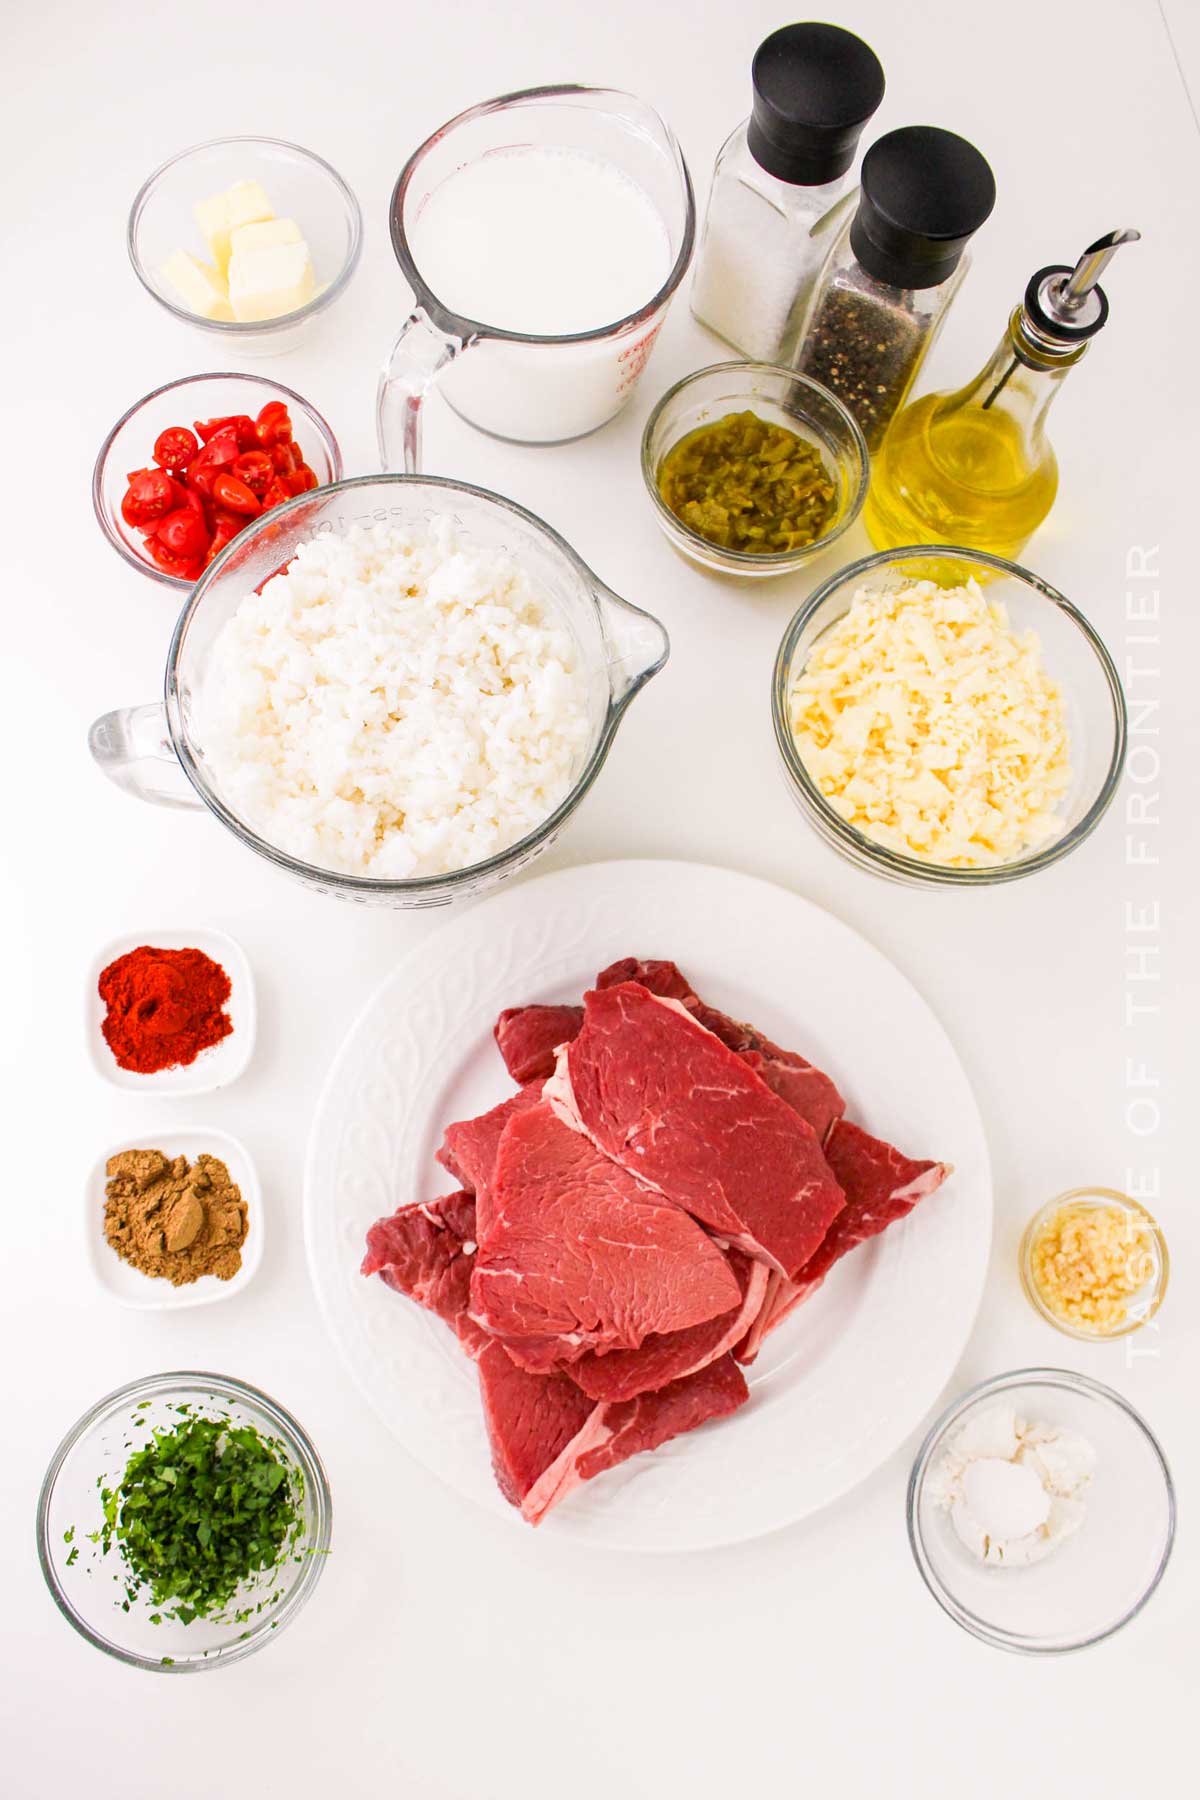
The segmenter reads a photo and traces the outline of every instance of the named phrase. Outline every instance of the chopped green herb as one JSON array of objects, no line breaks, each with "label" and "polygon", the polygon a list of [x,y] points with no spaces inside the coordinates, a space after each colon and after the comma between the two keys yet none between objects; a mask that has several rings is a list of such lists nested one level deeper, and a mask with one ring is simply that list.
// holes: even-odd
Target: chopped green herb
[{"label": "chopped green herb", "polygon": [[302,1526],[294,1482],[272,1443],[249,1426],[198,1416],[170,1431],[159,1429],[130,1458],[118,1487],[101,1489],[105,1523],[95,1537],[106,1554],[116,1542],[124,1560],[128,1582],[125,1608],[144,1591],[160,1611],[150,1615],[156,1624],[165,1615],[185,1624],[220,1611],[245,1583],[277,1567],[296,1546]]}]

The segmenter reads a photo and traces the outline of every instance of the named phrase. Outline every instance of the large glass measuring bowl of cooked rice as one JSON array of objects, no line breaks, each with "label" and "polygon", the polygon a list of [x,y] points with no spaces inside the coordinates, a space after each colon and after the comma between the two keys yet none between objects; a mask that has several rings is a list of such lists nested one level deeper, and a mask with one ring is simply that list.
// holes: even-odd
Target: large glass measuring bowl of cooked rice
[{"label": "large glass measuring bowl of cooked rice", "polygon": [[167,659],[164,702],[106,713],[89,733],[93,758],[111,779],[140,798],[172,806],[206,807],[250,850],[322,893],[394,907],[424,907],[479,893],[522,868],[552,842],[597,778],[628,704],[668,658],[668,636],[659,622],[609,589],[554,530],[523,508],[488,491],[433,477],[382,475],[335,483],[276,508],[238,535],[203,574],[179,617]]}]

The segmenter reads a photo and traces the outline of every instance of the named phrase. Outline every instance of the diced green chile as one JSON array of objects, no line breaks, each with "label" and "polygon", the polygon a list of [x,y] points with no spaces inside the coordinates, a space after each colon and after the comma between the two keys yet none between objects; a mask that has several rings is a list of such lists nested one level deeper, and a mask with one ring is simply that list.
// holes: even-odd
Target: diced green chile
[{"label": "diced green chile", "polygon": [[658,488],[665,505],[691,531],[714,545],[748,554],[778,554],[809,546],[824,534],[836,511],[836,485],[815,445],[784,427],[764,420],[751,411],[742,411],[694,429],[671,448],[658,467]]}]

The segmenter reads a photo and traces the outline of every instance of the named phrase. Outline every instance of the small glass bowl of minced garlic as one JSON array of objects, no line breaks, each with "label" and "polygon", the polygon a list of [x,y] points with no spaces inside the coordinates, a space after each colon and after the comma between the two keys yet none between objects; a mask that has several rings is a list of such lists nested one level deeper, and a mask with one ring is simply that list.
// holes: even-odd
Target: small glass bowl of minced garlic
[{"label": "small glass bowl of minced garlic", "polygon": [[711,572],[757,580],[793,572],[827,549],[855,522],[866,496],[870,459],[860,430],[840,401],[821,385],[782,366],[737,361],[714,365],[690,374],[664,394],[647,420],[642,443],[642,470],[646,489],[664,534],[680,553]]},{"label": "small glass bowl of minced garlic", "polygon": [[1060,1331],[1081,1340],[1102,1340],[1124,1336],[1140,1328],[1157,1312],[1168,1285],[1169,1259],[1165,1239],[1153,1216],[1138,1202],[1110,1188],[1081,1188],[1065,1192],[1043,1206],[1028,1223],[1019,1248],[1019,1266],[1024,1291],[1038,1313]]}]

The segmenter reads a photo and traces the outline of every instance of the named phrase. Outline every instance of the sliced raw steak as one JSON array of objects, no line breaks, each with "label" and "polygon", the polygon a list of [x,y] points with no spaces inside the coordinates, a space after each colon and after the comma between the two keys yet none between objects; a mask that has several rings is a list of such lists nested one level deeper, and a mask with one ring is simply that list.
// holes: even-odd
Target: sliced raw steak
[{"label": "sliced raw steak", "polygon": [[765,1302],[735,1354],[742,1364],[752,1363],[763,1340],[820,1286],[829,1268],[860,1243],[884,1230],[889,1224],[907,1215],[921,1198],[938,1188],[951,1171],[948,1165],[927,1161],[914,1161],[842,1118],[833,1124],[823,1149],[846,1195],[846,1206],[834,1221],[824,1240],[793,1282],[772,1276]]},{"label": "sliced raw steak", "polygon": [[366,1276],[378,1273],[386,1284],[441,1317],[454,1329],[468,1352],[476,1356],[487,1339],[469,1316],[469,1289],[475,1251],[475,1201],[468,1193],[458,1192],[428,1203],[407,1206],[371,1225],[361,1271]]},{"label": "sliced raw steak", "polygon": [[803,1281],[809,1284],[821,1278],[843,1255],[912,1211],[920,1200],[935,1191],[951,1172],[950,1166],[939,1162],[911,1160],[889,1144],[872,1136],[843,1118],[832,1127],[824,1150],[846,1196],[846,1206],[833,1222],[822,1243],[800,1273]]},{"label": "sliced raw steak", "polygon": [[673,962],[626,958],[607,967],[597,978],[596,987],[601,990],[633,980],[661,998],[677,999],[708,1029],[752,1067],[768,1087],[811,1124],[819,1139],[823,1140],[833,1120],[845,1112],[845,1103],[833,1080],[797,1053],[783,1049],[752,1027],[701,1002],[684,975]]},{"label": "sliced raw steak", "polygon": [[734,1354],[740,1363],[748,1365],[755,1360],[764,1338],[821,1285],[822,1276],[808,1282],[802,1278],[797,1281],[791,1281],[771,1271],[768,1289],[761,1308],[744,1339],[735,1347]]},{"label": "sliced raw steak", "polygon": [[494,1036],[509,1074],[520,1084],[537,1080],[543,1081],[553,1073],[557,1048],[576,1035],[582,1024],[583,1010],[580,1005],[535,1005],[507,1009],[502,1012],[494,1028]]},{"label": "sliced raw steak", "polygon": [[709,1322],[670,1334],[649,1336],[637,1350],[586,1354],[568,1370],[575,1383],[596,1400],[625,1401],[694,1373],[731,1351],[747,1333],[762,1310],[769,1282],[776,1279],[763,1263],[755,1262],[733,1248],[727,1255],[743,1290],[742,1306]]},{"label": "sliced raw steak", "polygon": [[536,1105],[541,1097],[541,1084],[535,1082],[528,1085],[489,1111],[473,1119],[451,1124],[446,1130],[437,1159],[465,1189],[477,1198],[477,1232],[482,1236],[488,1228],[491,1216],[490,1183],[502,1134],[510,1119]]},{"label": "sliced raw steak", "polygon": [[545,1096],[607,1156],[740,1248],[790,1277],[812,1255],[845,1201],[811,1127],[778,1098],[746,1064],[675,1001],[659,999],[639,984],[628,983],[586,995],[584,1029],[562,1054]]},{"label": "sliced raw steak", "polygon": [[477,1252],[471,1283],[471,1313],[477,1324],[513,1346],[525,1368],[547,1368],[559,1360],[572,1362],[591,1348],[635,1349],[650,1335],[682,1330],[739,1308],[743,1294],[723,1251],[683,1211],[647,1189],[558,1118],[547,1102],[511,1118],[501,1139],[492,1181],[493,1215]]},{"label": "sliced raw steak", "polygon": [[749,1397],[744,1377],[732,1358],[727,1356],[664,1388],[618,1404],[597,1404],[576,1436],[563,1447],[525,1494],[521,1509],[525,1518],[535,1524],[577,1486],[643,1451],[652,1450],[676,1436],[737,1410]]},{"label": "sliced raw steak", "polygon": [[498,1343],[488,1342],[478,1360],[480,1390],[496,1479],[504,1496],[515,1506],[520,1506],[535,1483],[585,1427],[596,1406],[565,1375],[534,1375],[517,1368]]}]

